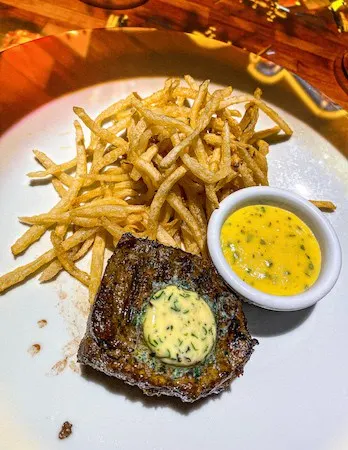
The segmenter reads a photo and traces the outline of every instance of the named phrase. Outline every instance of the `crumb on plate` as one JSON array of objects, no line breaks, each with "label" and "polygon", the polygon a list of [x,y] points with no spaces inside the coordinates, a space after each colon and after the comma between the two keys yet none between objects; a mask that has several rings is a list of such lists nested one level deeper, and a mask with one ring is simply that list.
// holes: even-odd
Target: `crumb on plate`
[{"label": "crumb on plate", "polygon": [[67,438],[71,435],[73,426],[70,422],[66,421],[65,421],[62,426],[58,436],[60,440]]}]

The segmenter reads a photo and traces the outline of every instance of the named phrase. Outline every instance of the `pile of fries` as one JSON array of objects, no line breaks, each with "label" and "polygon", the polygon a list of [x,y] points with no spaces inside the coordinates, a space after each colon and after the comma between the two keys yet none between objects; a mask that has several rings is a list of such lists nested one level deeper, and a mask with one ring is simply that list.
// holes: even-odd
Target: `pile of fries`
[{"label": "pile of fries", "polygon": [[[179,79],[169,78],[162,89],[143,99],[136,93],[111,105],[93,120],[81,107],[75,107],[74,112],[91,133],[90,143],[86,147],[82,125],[77,119],[74,123],[76,138],[76,157],[68,162],[57,165],[44,153],[34,149],[34,154],[44,170],[28,173],[29,178],[49,177],[61,200],[47,213],[18,219],[31,227],[12,246],[12,254],[18,256],[46,232],[50,232],[52,248],[32,262],[0,277],[0,293],[42,269],[40,281],[46,282],[54,278],[61,270],[65,270],[89,288],[89,298],[92,303],[99,288],[103,270],[105,249],[110,241],[115,246],[124,232],[130,232],[139,237],[148,237],[170,246],[178,247],[195,254],[206,255],[207,221],[221,200],[232,192],[244,187],[268,184],[266,156],[270,147],[265,139],[282,131],[290,136],[293,132],[280,116],[261,100],[261,91],[257,88],[253,96],[247,95],[233,96],[231,87],[209,92],[209,80],[199,84],[189,76],[185,76],[186,86],[181,86]],[[276,123],[273,128],[255,132],[260,109]],[[91,250],[90,274],[78,268],[75,264]],[[245,112],[243,116],[232,106],[245,102]]]}]

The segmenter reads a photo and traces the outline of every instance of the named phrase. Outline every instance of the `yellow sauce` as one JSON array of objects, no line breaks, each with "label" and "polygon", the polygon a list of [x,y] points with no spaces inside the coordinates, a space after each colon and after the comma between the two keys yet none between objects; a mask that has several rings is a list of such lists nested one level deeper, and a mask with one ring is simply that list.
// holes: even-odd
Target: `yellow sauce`
[{"label": "yellow sauce", "polygon": [[321,266],[321,256],[320,247],[313,233],[307,225],[294,214],[284,209],[267,205],[253,205],[236,210],[223,224],[221,232],[221,245],[224,256],[236,274],[244,281],[260,291],[275,295],[295,295],[307,290],[318,278]]},{"label": "yellow sauce", "polygon": [[154,354],[165,363],[177,366],[191,366],[203,361],[210,352],[214,345],[216,337],[216,326],[214,316],[208,304],[196,293],[170,284],[157,292],[152,296],[144,315],[143,330],[145,341]]}]

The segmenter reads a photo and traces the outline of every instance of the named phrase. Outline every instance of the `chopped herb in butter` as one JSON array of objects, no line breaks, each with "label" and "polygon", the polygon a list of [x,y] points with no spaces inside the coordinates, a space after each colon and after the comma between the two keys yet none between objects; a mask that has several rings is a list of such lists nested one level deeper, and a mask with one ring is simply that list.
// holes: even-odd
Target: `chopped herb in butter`
[{"label": "chopped herb in butter", "polygon": [[213,348],[216,338],[216,326],[214,316],[208,304],[195,292],[170,285],[153,294],[146,309],[143,324],[143,334],[147,345],[155,356],[165,363],[177,366],[193,366],[204,360]]}]

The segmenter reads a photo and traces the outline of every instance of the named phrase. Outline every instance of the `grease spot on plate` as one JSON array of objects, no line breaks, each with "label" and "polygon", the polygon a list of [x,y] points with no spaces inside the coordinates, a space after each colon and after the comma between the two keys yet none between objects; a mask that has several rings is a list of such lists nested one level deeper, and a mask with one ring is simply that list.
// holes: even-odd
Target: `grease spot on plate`
[{"label": "grease spot on plate", "polygon": [[58,293],[60,301],[61,300],[65,300],[67,297],[67,293],[65,291],[61,290]]},{"label": "grease spot on plate", "polygon": [[80,375],[81,374],[81,370],[79,364],[73,360],[72,359],[69,363],[69,368],[74,372]]},{"label": "grease spot on plate", "polygon": [[47,374],[50,376],[55,376],[61,374],[65,369],[67,365],[68,358],[66,356],[65,358],[59,361],[53,365],[49,373]]},{"label": "grease spot on plate", "polygon": [[41,349],[41,345],[36,343],[37,344],[33,344],[30,348],[29,346],[28,353],[32,356],[34,356],[39,353]]},{"label": "grease spot on plate", "polygon": [[46,326],[48,322],[46,321],[48,320],[42,319],[37,322],[37,323],[40,329],[41,328],[42,328]]}]

